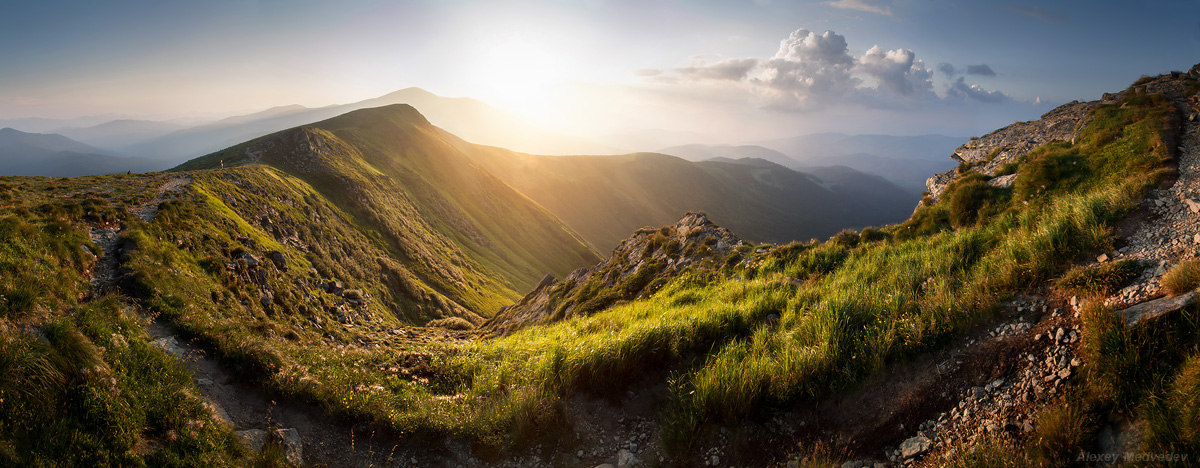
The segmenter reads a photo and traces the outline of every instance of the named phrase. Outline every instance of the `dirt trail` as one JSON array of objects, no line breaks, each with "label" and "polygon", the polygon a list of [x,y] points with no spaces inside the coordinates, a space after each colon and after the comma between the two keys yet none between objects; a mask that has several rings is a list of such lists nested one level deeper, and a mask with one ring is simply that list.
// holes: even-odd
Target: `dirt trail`
[{"label": "dirt trail", "polygon": [[[1108,255],[1117,260],[1138,260],[1145,263],[1146,268],[1142,275],[1130,285],[1105,301],[1108,306],[1121,307],[1139,303],[1162,295],[1160,281],[1165,271],[1178,262],[1195,257],[1200,246],[1200,121],[1186,121],[1179,148],[1178,177],[1169,187],[1153,190],[1143,201],[1140,210],[1119,226],[1124,245]],[[1194,107],[1187,106],[1192,114],[1200,111]]]},{"label": "dirt trail", "polygon": [[[333,419],[319,408],[306,404],[275,401],[260,389],[240,381],[199,345],[181,338],[171,325],[157,320],[147,311],[134,303],[127,303],[126,309],[145,319],[154,345],[174,356],[192,372],[201,395],[218,418],[227,422],[239,431],[254,429],[268,431],[281,428],[296,428],[303,445],[302,453],[305,466],[355,467],[396,466],[418,466],[423,457],[408,450],[401,450],[395,443],[388,445],[379,438],[355,430],[352,426]],[[94,226],[89,232],[91,240],[105,252],[92,273],[93,298],[114,290],[120,275],[119,233],[125,226]],[[158,188],[155,198],[128,210],[145,222],[152,222],[159,205],[184,189],[192,181],[189,176],[171,178]]]}]

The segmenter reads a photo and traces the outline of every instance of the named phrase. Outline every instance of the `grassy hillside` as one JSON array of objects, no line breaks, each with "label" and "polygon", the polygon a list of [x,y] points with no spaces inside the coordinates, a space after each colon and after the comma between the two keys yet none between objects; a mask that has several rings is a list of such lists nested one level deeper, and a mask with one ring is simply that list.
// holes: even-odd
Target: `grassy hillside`
[{"label": "grassy hillside", "polygon": [[435,128],[410,106],[395,105],[357,111],[308,126],[269,135],[181,165],[178,170],[260,163],[275,167],[308,182],[322,195],[353,217],[353,222],[385,241],[388,249],[424,281],[445,292],[476,313],[489,315],[515,297],[513,292],[529,290],[546,272],[563,275],[575,268],[595,262],[599,258],[551,214],[471,162]]},{"label": "grassy hillside", "polygon": [[229,427],[215,423],[213,413],[199,397],[188,370],[151,344],[145,322],[121,296],[95,293],[88,281],[105,253],[89,239],[87,227],[138,221],[124,208],[145,202],[154,189],[152,178],[133,176],[83,177],[78,179],[0,177],[0,461],[2,466],[241,466],[250,461]]},{"label": "grassy hillside", "polygon": [[[581,395],[616,403],[640,391],[663,398],[638,410],[650,429],[640,444],[663,446],[663,464],[693,467],[711,459],[701,448],[746,426],[759,426],[778,409],[812,406],[919,356],[934,356],[990,319],[1014,296],[1059,286],[1094,300],[1080,312],[1082,367],[1030,431],[980,433],[973,447],[929,462],[966,466],[1057,466],[1094,447],[1104,419],[1127,415],[1145,427],[1140,450],[1187,452],[1200,444],[1193,404],[1200,398],[1198,306],[1129,329],[1097,298],[1119,286],[1127,263],[1101,268],[1074,265],[1115,247],[1119,223],[1142,203],[1150,190],[1175,176],[1181,107],[1153,89],[1192,97],[1200,88],[1194,78],[1151,78],[1091,110],[1090,123],[1070,142],[1050,143],[1022,156],[991,177],[964,166],[939,200],[922,206],[903,224],[838,233],[826,242],[742,245],[673,273],[643,294],[614,294],[638,278],[604,271],[613,281],[584,288],[595,297],[635,298],[488,339],[469,331],[488,307],[513,298],[543,270],[560,271],[595,256],[551,215],[470,161],[457,142],[403,107],[368,110],[265,137],[194,162],[187,173],[66,179],[0,178],[0,401],[0,464],[44,466],[238,466],[256,462],[205,404],[185,367],[149,344],[145,315],[156,316],[208,350],[240,379],[282,401],[296,401],[430,451],[461,442],[480,457],[556,448],[543,462],[556,467],[593,461],[576,451]],[[532,157],[482,148],[507,164],[552,176],[547,188],[565,187],[568,179],[639,191],[600,200],[580,189],[573,200],[602,212],[660,189],[637,186],[641,170],[608,171],[615,163],[683,174],[653,180],[663,191],[721,192],[739,186],[751,200],[779,193],[814,199],[825,188],[744,164],[684,165],[665,155],[630,155],[607,162]],[[1174,293],[1195,288],[1198,266],[1193,261],[1162,279]],[[108,294],[87,282],[113,260],[119,288]],[[650,249],[672,250],[663,229],[640,232]],[[115,246],[90,240],[88,230],[116,230],[122,231]],[[626,425],[601,406],[595,417]],[[756,445],[772,451],[795,440]],[[1012,185],[988,183],[1015,173]],[[158,192],[166,184],[180,188],[168,196]]]},{"label": "grassy hillside", "polygon": [[639,227],[671,224],[687,211],[705,211],[714,222],[749,240],[781,242],[827,237],[846,227],[861,227],[901,221],[911,212],[913,197],[885,182],[870,184],[870,193],[855,185],[831,184],[774,164],[753,165],[712,161],[694,163],[676,157],[652,153],[640,153],[617,156],[586,156],[552,157],[527,155],[496,148],[470,146],[465,148],[477,163],[554,213],[600,250],[610,249]]},{"label": "grassy hillside", "polygon": [[[442,377],[434,398],[400,406],[395,393],[374,394],[358,408],[362,413],[402,429],[415,424],[495,442],[551,433],[567,417],[561,402],[576,393],[619,394],[640,377],[670,369],[670,404],[662,413],[662,441],[684,460],[710,429],[752,419],[768,408],[814,401],[834,393],[897,362],[937,347],[993,314],[1004,299],[1058,277],[1077,255],[1111,247],[1114,224],[1139,203],[1142,194],[1169,173],[1169,148],[1175,107],[1162,96],[1130,94],[1120,102],[1102,105],[1074,145],[1055,144],[1031,154],[1012,168],[1018,176],[1015,188],[979,188],[975,175],[961,178],[942,202],[921,208],[910,221],[883,229],[841,234],[827,242],[764,247],[723,269],[686,272],[648,298],[621,304],[595,314],[526,329],[498,339],[448,346],[433,344],[430,351],[445,358],[433,373]],[[365,384],[385,376],[358,375]],[[1076,158],[1064,168],[1061,158]]]}]

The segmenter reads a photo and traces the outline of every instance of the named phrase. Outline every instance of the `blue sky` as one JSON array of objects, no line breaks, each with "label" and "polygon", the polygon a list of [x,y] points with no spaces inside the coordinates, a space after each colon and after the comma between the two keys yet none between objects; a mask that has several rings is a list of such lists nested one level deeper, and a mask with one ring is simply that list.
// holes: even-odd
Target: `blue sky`
[{"label": "blue sky", "polygon": [[109,113],[134,116],[228,115],[290,104],[316,106],[357,101],[415,85],[441,95],[475,97],[536,124],[588,136],[655,129],[699,135],[725,142],[817,132],[978,134],[1014,120],[1033,119],[1056,104],[1122,89],[1141,75],[1183,70],[1200,61],[1200,0],[967,2],[939,0],[734,1],[596,0],[528,1],[170,1],[116,1],[39,1],[7,6],[0,28],[0,117],[69,117]]}]

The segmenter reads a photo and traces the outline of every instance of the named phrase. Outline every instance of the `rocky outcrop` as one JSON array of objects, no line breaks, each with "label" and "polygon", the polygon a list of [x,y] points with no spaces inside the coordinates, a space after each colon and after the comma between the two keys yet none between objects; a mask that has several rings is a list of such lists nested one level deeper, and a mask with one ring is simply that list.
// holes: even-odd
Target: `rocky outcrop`
[{"label": "rocky outcrop", "polygon": [[992,175],[1004,165],[1017,159],[1044,144],[1056,141],[1073,141],[1075,137],[1090,119],[1089,113],[1098,103],[1073,101],[1044,114],[1039,120],[1015,123],[979,138],[973,139],[956,149],[952,157],[960,162],[977,165],[976,170],[986,175]]},{"label": "rocky outcrop", "polygon": [[[1044,114],[1039,120],[1015,123],[978,138],[973,138],[955,150],[952,158],[970,166],[970,169],[988,176],[993,176],[1005,165],[1018,159],[1041,145],[1056,141],[1072,141],[1089,121],[1091,111],[1099,102],[1085,102],[1073,101]],[[958,171],[953,170],[937,174],[927,179],[926,184],[932,198],[936,201],[942,193],[957,177]]]},{"label": "rocky outcrop", "polygon": [[619,300],[631,300],[653,292],[669,278],[688,268],[704,265],[720,266],[719,262],[734,252],[743,242],[730,231],[713,223],[702,213],[689,213],[674,225],[658,229],[646,228],[639,230],[617,247],[609,258],[590,268],[577,269],[557,283],[552,275],[548,275],[529,293],[513,305],[504,307],[482,327],[486,333],[503,334],[534,324],[598,311]]}]

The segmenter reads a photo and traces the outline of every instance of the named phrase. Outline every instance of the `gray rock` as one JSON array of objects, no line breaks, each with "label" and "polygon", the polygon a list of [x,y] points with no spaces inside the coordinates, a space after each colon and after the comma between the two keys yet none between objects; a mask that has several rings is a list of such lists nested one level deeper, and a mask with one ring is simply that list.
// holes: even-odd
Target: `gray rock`
[{"label": "gray rock", "polygon": [[1144,320],[1151,319],[1177,311],[1194,302],[1197,297],[1197,291],[1193,291],[1176,297],[1166,297],[1150,301],[1135,305],[1115,313],[1124,320],[1127,327],[1132,327]]},{"label": "gray rock", "polygon": [[1065,336],[1065,331],[1064,329],[1060,327],[1055,332],[1054,340],[1057,342],[1061,342],[1062,341],[1064,336]]},{"label": "gray rock", "polygon": [[1183,201],[1184,203],[1192,213],[1200,213],[1200,202],[1197,201],[1190,198],[1184,198]]},{"label": "gray rock", "polygon": [[151,345],[164,351],[178,359],[182,358],[186,350],[180,346],[174,336],[169,336],[150,342]]},{"label": "gray rock", "polygon": [[256,453],[260,451],[266,439],[266,434],[263,430],[257,429],[248,429],[236,431],[237,436],[247,448]]},{"label": "gray rock", "polygon": [[628,450],[623,449],[618,451],[617,458],[617,468],[627,468],[635,466],[638,462],[638,459]]},{"label": "gray rock", "polygon": [[1103,263],[1108,261],[1110,257],[1106,254],[1102,254],[1096,257],[1096,259],[1098,263]]},{"label": "gray rock", "polygon": [[283,449],[288,462],[299,466],[303,461],[302,451],[303,445],[299,432],[294,428],[288,428],[286,429],[280,429],[273,431],[273,434],[280,443]]},{"label": "gray rock", "polygon": [[1017,178],[1017,174],[1012,174],[996,177],[988,181],[988,184],[993,187],[1002,188],[1006,188],[1012,186]]},{"label": "gray rock", "polygon": [[900,447],[902,458],[906,459],[915,457],[927,451],[931,443],[929,439],[922,435],[919,435],[908,439],[903,442]]},{"label": "gray rock", "polygon": [[269,308],[273,301],[273,293],[269,290],[264,292],[260,298],[260,302],[263,308]]},{"label": "gray rock", "polygon": [[248,267],[253,268],[258,266],[259,262],[258,258],[248,252],[246,252],[241,255],[242,260],[246,263]]},{"label": "gray rock", "polygon": [[287,264],[286,259],[281,251],[274,250],[267,253],[268,258],[274,263],[276,267],[283,271],[287,271]]}]

